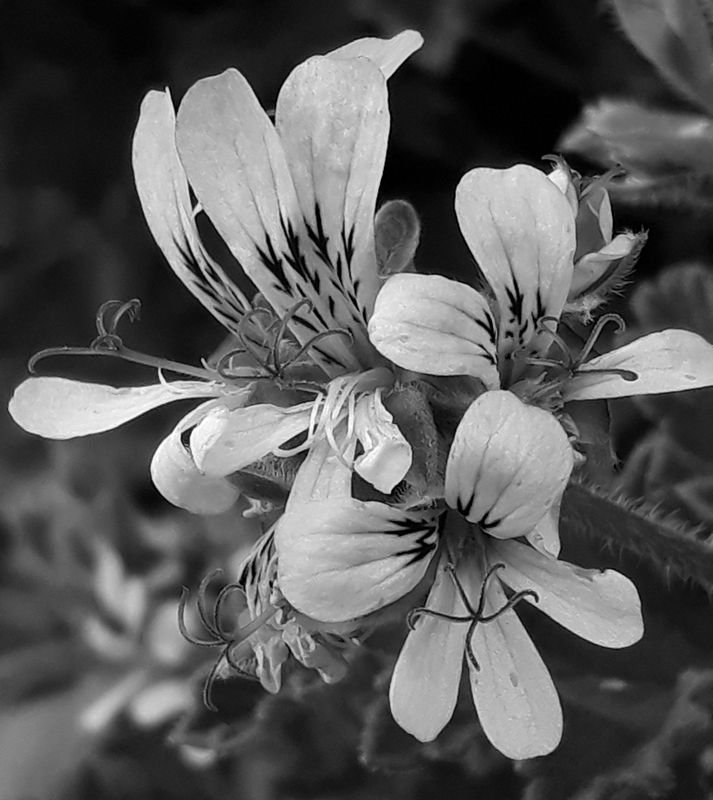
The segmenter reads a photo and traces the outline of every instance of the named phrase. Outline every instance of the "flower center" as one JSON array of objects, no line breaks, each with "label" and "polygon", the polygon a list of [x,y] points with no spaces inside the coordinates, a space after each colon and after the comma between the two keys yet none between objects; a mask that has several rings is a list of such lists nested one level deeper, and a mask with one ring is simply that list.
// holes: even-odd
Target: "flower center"
[{"label": "flower center", "polygon": [[[290,330],[290,323],[302,309],[313,310],[313,303],[305,298],[294,304],[281,319],[270,307],[256,307],[247,312],[240,321],[237,336],[240,346],[223,355],[216,365],[216,371],[221,378],[229,381],[246,376],[246,369],[251,379],[269,379],[275,381],[279,387],[313,391],[321,388],[317,382],[300,379],[300,368],[317,366],[315,361],[306,357],[310,350],[316,349],[321,341],[332,336],[345,336],[352,340],[351,331],[339,328],[317,333],[300,346]],[[257,365],[258,369],[235,365],[236,358],[247,354]]]},{"label": "flower center", "polygon": [[596,369],[583,369],[584,361],[589,357],[604,329],[610,323],[615,324],[619,333],[625,329],[625,323],[619,315],[611,313],[598,318],[578,355],[574,358],[568,344],[557,332],[558,319],[554,317],[542,317],[538,323],[539,332],[546,332],[551,338],[551,343],[559,349],[562,358],[534,356],[524,357],[525,364],[545,369],[539,375],[522,379],[509,388],[526,402],[543,407],[553,412],[562,408],[561,391],[562,385],[579,373],[594,374],[616,374],[626,381],[635,381],[639,377],[634,371],[616,368]]}]

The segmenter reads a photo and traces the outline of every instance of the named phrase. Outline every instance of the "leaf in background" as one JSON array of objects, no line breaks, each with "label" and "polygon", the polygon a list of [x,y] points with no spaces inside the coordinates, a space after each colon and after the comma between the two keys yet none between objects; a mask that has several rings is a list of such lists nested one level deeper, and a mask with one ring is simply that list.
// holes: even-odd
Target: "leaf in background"
[{"label": "leaf in background", "polygon": [[598,778],[576,795],[576,800],[608,800],[612,798],[690,798],[711,796],[704,788],[704,781],[711,778],[706,773],[706,755],[713,745],[713,669],[684,671],[680,676],[676,688],[675,700],[664,723],[654,737],[636,752],[626,765]]},{"label": "leaf in background", "polygon": [[83,710],[107,690],[109,678],[94,675],[89,677],[66,691],[9,709],[3,708],[0,726],[0,799],[11,800],[24,797],[36,800],[54,800],[58,794],[58,788],[91,752],[97,743],[95,737],[80,729],[77,719]]},{"label": "leaf in background", "polygon": [[681,94],[713,113],[713,50],[708,19],[697,3],[690,0],[611,0],[611,4],[626,35],[643,55],[656,67],[664,78]]},{"label": "leaf in background", "polygon": [[615,199],[648,205],[660,203],[713,206],[713,121],[706,116],[647,107],[634,100],[604,98],[586,106],[580,117],[560,138],[557,147],[564,152],[577,154],[607,167],[618,164],[627,171],[626,178],[611,182],[608,188]]}]

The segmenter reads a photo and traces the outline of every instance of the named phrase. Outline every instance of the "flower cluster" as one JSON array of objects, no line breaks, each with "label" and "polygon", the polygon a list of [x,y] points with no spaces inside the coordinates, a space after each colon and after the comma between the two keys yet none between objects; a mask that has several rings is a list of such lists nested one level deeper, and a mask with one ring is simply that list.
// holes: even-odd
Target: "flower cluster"
[{"label": "flower cluster", "polygon": [[[570,476],[587,455],[572,409],[575,402],[713,386],[713,347],[693,333],[676,329],[653,334],[591,358],[603,326],[619,317],[602,315],[574,353],[566,314],[589,323],[605,292],[628,270],[646,238],[641,234],[614,234],[606,180],[586,183],[559,159],[550,175],[529,165],[468,171],[456,189],[456,216],[478,271],[472,285],[412,270],[419,225],[409,205],[402,202],[375,213],[389,129],[386,81],[422,41],[410,30],[389,40],[363,39],[297,66],[280,90],[273,123],[236,69],[197,82],[174,111],[169,93],[150,92],[144,101],[134,140],[134,167],[138,192],[152,233],[178,277],[233,336],[234,347],[198,368],[141,355],[125,347],[116,327],[136,306],[109,302],[97,317],[98,336],[90,348],[47,351],[117,355],[194,378],[123,389],[50,377],[30,377],[14,393],[10,413],[26,430],[55,439],[104,432],[172,399],[203,398],[160,444],[150,465],[154,483],[171,502],[199,514],[225,512],[243,495],[272,525],[239,569],[238,583],[246,597],[241,636],[229,640],[215,632],[229,666],[255,673],[270,691],[279,689],[282,666],[290,654],[331,681],[342,677],[349,642],[385,619],[401,618],[410,628],[393,673],[389,698],[395,721],[423,742],[435,738],[452,716],[465,663],[478,719],[493,745],[513,759],[549,753],[561,740],[562,714],[553,681],[515,611],[520,602],[530,603],[574,633],[604,647],[624,647],[640,639],[643,629],[638,594],[629,579],[613,571],[584,570],[559,559],[558,509]],[[255,290],[250,299],[210,253],[199,235],[205,221],[212,223]]]}]

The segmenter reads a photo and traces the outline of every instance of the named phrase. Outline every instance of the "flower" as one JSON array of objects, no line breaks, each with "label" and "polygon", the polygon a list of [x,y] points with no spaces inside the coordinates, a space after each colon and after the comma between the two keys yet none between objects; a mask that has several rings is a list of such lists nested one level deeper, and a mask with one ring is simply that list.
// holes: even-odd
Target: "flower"
[{"label": "flower", "polygon": [[578,635],[605,647],[624,647],[637,641],[644,632],[636,587],[624,576],[612,571],[584,570],[559,560],[558,508],[575,462],[582,459],[577,427],[567,412],[571,401],[694,388],[713,384],[713,347],[697,335],[677,329],[650,335],[587,361],[597,337],[612,315],[600,318],[576,359],[556,330],[571,287],[577,241],[574,209],[563,192],[539,170],[518,165],[508,170],[475,169],[463,178],[456,194],[456,211],[467,242],[490,289],[488,294],[437,275],[397,274],[386,280],[368,326],[373,345],[396,365],[423,375],[469,378],[455,390],[435,379],[433,390],[466,406],[450,436],[442,504],[404,508],[354,498],[335,459],[308,456],[314,476],[312,483],[296,482],[282,518],[276,523],[277,586],[296,611],[331,625],[370,625],[374,618],[410,604],[432,584],[427,601],[408,614],[412,627],[393,673],[390,697],[395,721],[419,739],[432,740],[451,718],[465,656],[474,700],[483,729],[495,746],[514,759],[549,753],[559,742],[562,728],[561,709],[550,676],[513,610],[517,602],[529,602]]},{"label": "flower", "polygon": [[713,385],[713,347],[701,337],[689,331],[673,329],[648,335],[587,361],[604,324],[614,319],[611,314],[600,318],[578,357],[559,362],[543,356],[554,343],[565,352],[569,347],[556,336],[556,329],[572,285],[577,240],[573,210],[565,195],[540,171],[524,164],[503,170],[475,168],[464,176],[456,191],[456,212],[463,235],[495,299],[462,283],[435,275],[398,274],[389,278],[379,293],[369,325],[370,338],[375,347],[395,364],[423,374],[442,376],[466,375],[479,380],[487,390],[503,386],[537,404],[560,406],[575,400],[602,399],[693,389]]},{"label": "flower", "polygon": [[[360,39],[327,55],[310,58],[291,72],[278,97],[274,124],[260,106],[245,78],[236,69],[196,82],[183,98],[176,116],[169,92],[150,91],[144,100],[134,138],[133,161],[137,189],[150,230],[174,271],[201,303],[239,340],[240,348],[224,355],[215,366],[192,367],[139,354],[126,348],[116,330],[121,318],[137,316],[137,303],[106,303],[97,316],[98,337],[89,349],[59,348],[38,355],[85,353],[111,355],[198,378],[124,389],[51,377],[31,377],[17,388],[9,406],[11,415],[26,430],[50,438],[71,438],[105,431],[172,400],[204,398],[205,402],[185,416],[157,448],[150,470],[155,484],[171,502],[198,513],[220,513],[233,505],[241,491],[230,476],[271,454],[286,456],[299,453],[324,436],[334,444],[333,429],[347,419],[351,436],[363,448],[351,466],[381,491],[390,492],[410,468],[410,448],[383,402],[394,384],[393,372],[369,342],[366,327],[380,283],[374,245],[374,215],[389,129],[386,80],[421,43],[421,35],[408,30],[389,40]],[[253,306],[224,267],[215,262],[200,238],[198,218],[205,213],[259,293]]]},{"label": "flower", "polygon": [[[481,394],[466,411],[451,447],[445,474],[445,502],[459,513],[433,508],[407,512],[384,503],[359,501],[350,496],[346,470],[328,454],[318,465],[316,451],[309,455],[314,480],[309,486],[295,484],[283,516],[276,525],[277,585],[287,601],[300,612],[333,628],[339,624],[370,627],[378,613],[390,613],[395,603],[404,615],[403,599],[412,601],[438,565],[426,604],[409,614],[412,626],[390,683],[393,718],[405,729],[424,742],[434,738],[451,718],[465,654],[468,660],[474,699],[483,729],[495,746],[515,759],[547,753],[558,744],[562,726],[561,710],[550,676],[512,608],[524,598],[580,636],[606,647],[622,647],[636,642],[643,632],[637,591],[628,579],[612,571],[584,570],[556,559],[555,555],[514,540],[521,537],[557,550],[557,509],[572,467],[571,449],[557,421],[549,412],[523,404],[512,392],[495,390]],[[508,601],[502,586],[514,592]]]}]

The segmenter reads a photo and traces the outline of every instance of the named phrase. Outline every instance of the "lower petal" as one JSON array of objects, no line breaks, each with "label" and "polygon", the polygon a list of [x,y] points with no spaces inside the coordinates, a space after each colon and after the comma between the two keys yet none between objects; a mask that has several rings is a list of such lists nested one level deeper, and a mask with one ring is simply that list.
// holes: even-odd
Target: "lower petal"
[{"label": "lower petal", "polygon": [[585,569],[544,555],[525,545],[513,541],[495,542],[491,543],[493,556],[506,565],[499,575],[503,582],[515,592],[534,588],[539,600],[531,602],[543,612],[575,634],[597,645],[613,648],[627,647],[638,641],[644,633],[639,596],[633,582],[614,570]]},{"label": "lower petal", "polygon": [[583,365],[563,389],[563,401],[613,398],[640,395],[684,391],[713,385],[713,346],[700,336],[687,330],[670,329],[644,336],[622,347],[594,358]]},{"label": "lower petal", "polygon": [[[471,643],[479,669],[468,663],[472,694],[479,720],[487,737],[496,748],[509,758],[524,759],[547,754],[553,751],[560,742],[563,726],[562,712],[557,692],[548,671],[530,638],[513,610],[509,610],[490,622],[481,623],[477,626]],[[505,605],[507,597],[496,579],[488,587],[484,613],[492,614]],[[475,575],[471,569],[469,584],[463,581],[468,595],[476,597],[483,575]]]},{"label": "lower petal", "polygon": [[[461,675],[467,625],[448,621],[423,613],[416,622],[413,630],[408,634],[395,666],[390,685],[390,704],[393,717],[400,727],[422,742],[433,741],[451,718],[456,705]],[[445,568],[445,559],[442,559],[425,605],[430,610],[453,615],[465,613],[452,578]]]}]

